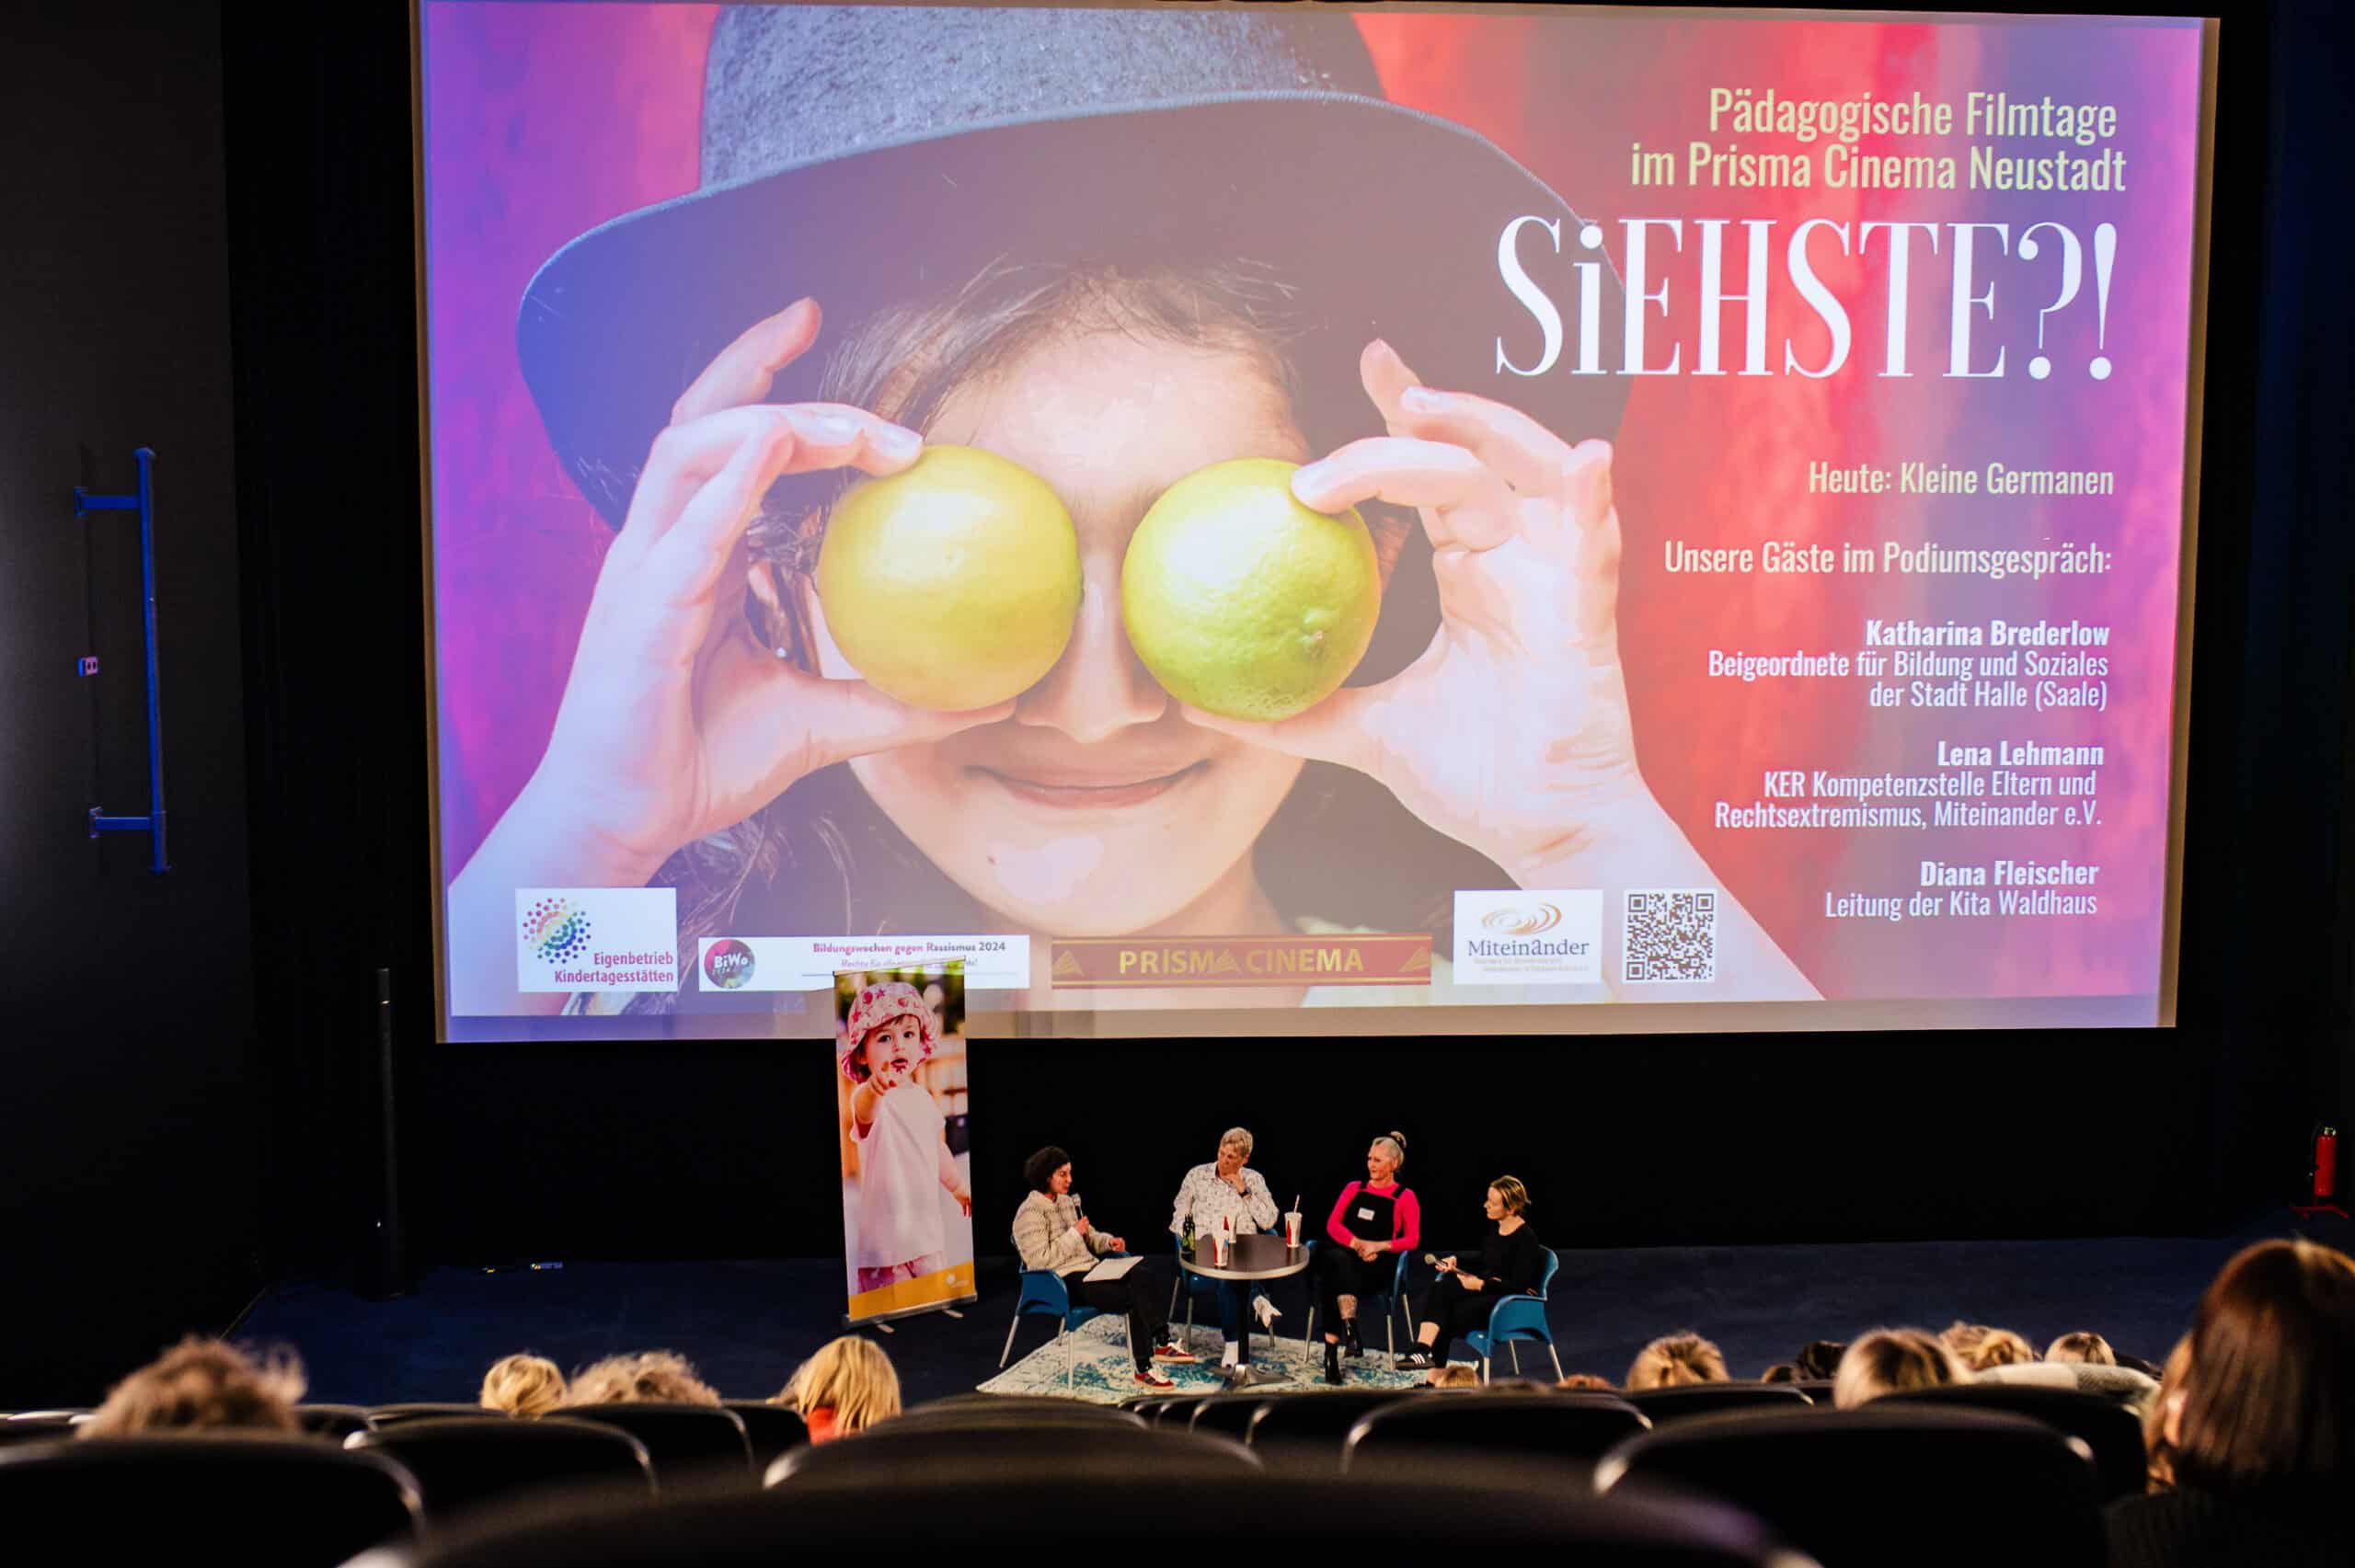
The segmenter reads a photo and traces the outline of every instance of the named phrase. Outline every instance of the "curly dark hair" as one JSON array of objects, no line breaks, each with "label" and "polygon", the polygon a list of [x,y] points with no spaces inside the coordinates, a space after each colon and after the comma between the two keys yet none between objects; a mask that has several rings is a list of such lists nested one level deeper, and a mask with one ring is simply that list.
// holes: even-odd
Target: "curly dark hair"
[{"label": "curly dark hair", "polygon": [[1024,1163],[1024,1178],[1033,1192],[1049,1193],[1055,1172],[1070,1162],[1070,1154],[1061,1147],[1050,1145],[1036,1150]]}]

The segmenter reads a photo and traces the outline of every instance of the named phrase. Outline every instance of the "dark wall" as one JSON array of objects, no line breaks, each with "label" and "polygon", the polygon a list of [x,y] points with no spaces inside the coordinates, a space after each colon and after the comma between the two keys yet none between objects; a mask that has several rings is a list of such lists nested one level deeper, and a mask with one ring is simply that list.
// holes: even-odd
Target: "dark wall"
[{"label": "dark wall", "polygon": [[[2181,1018],[2174,1032],[1528,1040],[977,1043],[973,1068],[982,1247],[998,1248],[1022,1155],[1050,1139],[1072,1149],[1094,1214],[1132,1233],[1161,1223],[1175,1179],[1234,1120],[1254,1127],[1271,1181],[1328,1200],[1373,1131],[1402,1125],[1415,1144],[1408,1175],[1437,1210],[1458,1212],[1503,1168],[1532,1184],[1547,1232],[1570,1243],[2205,1230],[2289,1195],[2310,1120],[2336,1115],[2348,1012],[2348,687],[2344,302],[2303,303],[2301,254],[2345,255],[2322,148],[2348,23],[2324,5],[2288,1],[2234,17],[2223,48]],[[258,658],[254,675],[258,918],[274,1107],[317,1136],[274,1157],[270,1236],[279,1266],[340,1269],[369,1261],[377,1213],[368,1001],[376,966],[392,967],[399,998],[403,1190],[414,1261],[827,1253],[837,1234],[823,1052],[775,1044],[431,1045],[414,392],[406,40],[396,17],[324,12],[299,35],[232,13],[228,39],[236,275],[241,499]]]},{"label": "dark wall", "polygon": [[[0,1335],[0,1403],[86,1400],[182,1331],[221,1329],[259,1282],[252,988],[217,6],[199,0],[128,0],[100,7],[44,7],[13,14],[0,81],[0,177],[10,232],[0,256],[0,667],[6,693],[0,756],[0,1036],[8,1043],[0,1094],[0,1253],[13,1331]],[[130,492],[138,445],[154,447],[166,781],[173,870],[152,876],[144,836],[86,837],[87,808],[140,815],[148,795],[136,514],[73,520],[70,489]],[[101,675],[79,681],[71,663],[86,651],[101,658]]]}]

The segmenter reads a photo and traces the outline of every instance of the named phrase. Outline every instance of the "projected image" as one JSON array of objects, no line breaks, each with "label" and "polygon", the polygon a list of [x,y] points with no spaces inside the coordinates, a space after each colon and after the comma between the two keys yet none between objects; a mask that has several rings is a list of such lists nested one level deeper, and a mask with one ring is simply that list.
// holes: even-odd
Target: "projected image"
[{"label": "projected image", "polygon": [[[1913,26],[1651,21],[881,7],[492,6],[425,7],[427,189],[447,955],[451,1019],[798,1012],[845,967],[961,958],[979,1009],[1195,1011],[1418,1006],[1436,1027],[1538,1028],[1549,1004],[2108,996],[2150,998],[2162,946],[2196,122],[2199,30]],[[2089,86],[2102,59],[2105,112],[2012,123],[1976,85]],[[1783,102],[1715,86],[1729,62],[1780,59]],[[2041,169],[1982,188],[1970,147],[2010,140]]]}]

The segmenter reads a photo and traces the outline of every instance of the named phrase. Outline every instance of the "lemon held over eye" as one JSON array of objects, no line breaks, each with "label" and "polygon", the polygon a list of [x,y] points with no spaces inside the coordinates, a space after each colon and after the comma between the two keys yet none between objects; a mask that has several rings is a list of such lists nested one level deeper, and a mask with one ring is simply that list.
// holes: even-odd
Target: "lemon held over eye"
[{"label": "lemon held over eye", "polygon": [[877,689],[915,706],[950,712],[987,706],[1016,696],[1046,676],[1071,638],[1082,592],[1080,558],[1073,521],[1061,500],[1044,482],[1019,464],[978,448],[929,445],[910,469],[857,484],[833,508],[814,579],[831,637],[854,668]]},{"label": "lemon held over eye", "polygon": [[1364,656],[1381,607],[1380,570],[1369,529],[1354,509],[1331,516],[1301,505],[1289,486],[1297,464],[1275,459],[1241,459],[1212,464],[1180,480],[1155,501],[1130,541],[1122,569],[1122,612],[1132,646],[1155,678],[1178,700],[1211,713],[1248,721],[1272,721],[1303,712],[1337,690]]}]

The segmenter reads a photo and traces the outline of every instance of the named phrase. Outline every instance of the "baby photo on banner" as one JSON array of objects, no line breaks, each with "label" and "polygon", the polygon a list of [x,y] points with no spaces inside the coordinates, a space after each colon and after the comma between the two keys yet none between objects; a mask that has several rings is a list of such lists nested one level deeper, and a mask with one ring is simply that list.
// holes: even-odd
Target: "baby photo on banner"
[{"label": "baby photo on banner", "polygon": [[975,1299],[963,965],[952,961],[934,966],[835,973],[835,1077],[849,1323],[887,1319]]}]

